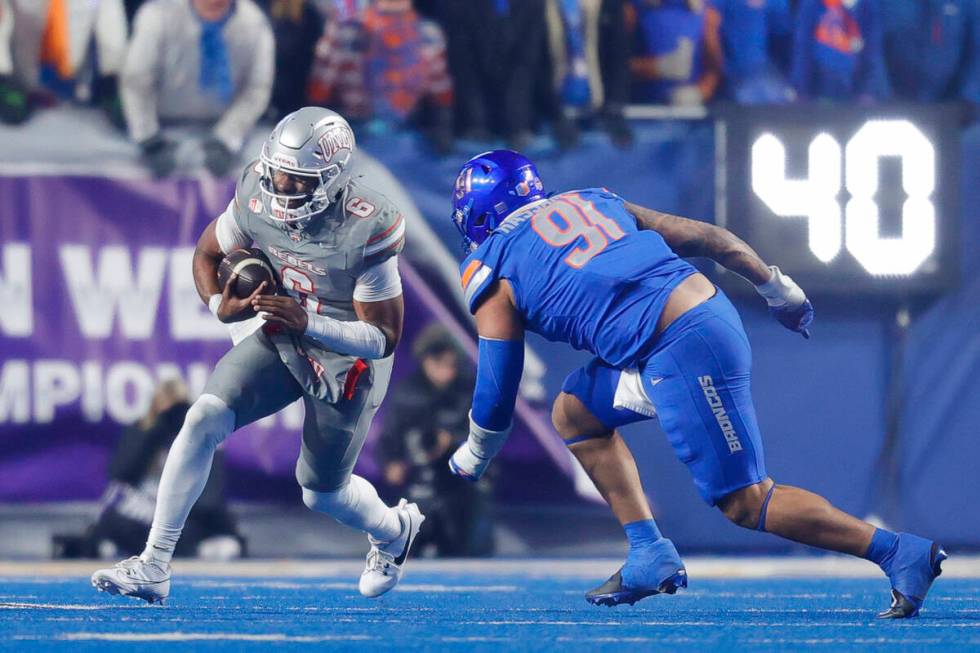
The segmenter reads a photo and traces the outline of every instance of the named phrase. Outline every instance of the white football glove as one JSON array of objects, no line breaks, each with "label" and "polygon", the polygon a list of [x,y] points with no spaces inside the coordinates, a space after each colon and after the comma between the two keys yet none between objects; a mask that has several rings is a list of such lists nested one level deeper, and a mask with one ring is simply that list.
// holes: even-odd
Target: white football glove
[{"label": "white football glove", "polygon": [[489,465],[492,459],[479,457],[472,451],[468,440],[462,443],[449,460],[449,467],[453,474],[470,481],[475,482],[481,478]]},{"label": "white football glove", "polygon": [[473,482],[478,481],[485,472],[491,461],[504,445],[510,432],[510,427],[502,431],[494,431],[481,427],[474,422],[471,415],[470,422],[470,432],[467,440],[460,445],[449,461],[449,466],[452,473]]},{"label": "white football glove", "polygon": [[775,266],[770,266],[771,275],[769,281],[756,287],[760,295],[766,299],[771,314],[784,326],[789,329],[801,334],[806,338],[810,338],[809,327],[812,323],[814,318],[814,309],[804,292],[789,276],[784,274]]}]

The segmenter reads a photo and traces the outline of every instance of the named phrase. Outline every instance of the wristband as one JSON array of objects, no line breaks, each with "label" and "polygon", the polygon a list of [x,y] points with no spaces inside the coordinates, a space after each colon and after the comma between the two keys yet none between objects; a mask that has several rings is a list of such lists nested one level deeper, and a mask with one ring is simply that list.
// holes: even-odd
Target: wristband
[{"label": "wristband", "polygon": [[472,453],[479,458],[486,460],[490,460],[496,456],[502,448],[506,442],[510,433],[512,426],[509,426],[503,430],[497,431],[483,428],[474,421],[471,412],[470,415],[470,426],[468,440],[468,445]]},{"label": "wristband", "polygon": [[220,308],[222,301],[222,294],[217,293],[212,295],[211,295],[208,301],[208,307],[211,313],[217,318],[219,308]]},{"label": "wristband", "polygon": [[756,286],[757,292],[766,300],[768,305],[775,308],[788,307],[795,307],[803,304],[806,299],[804,292],[789,276],[782,273],[777,266],[770,266],[771,277],[766,283]]}]

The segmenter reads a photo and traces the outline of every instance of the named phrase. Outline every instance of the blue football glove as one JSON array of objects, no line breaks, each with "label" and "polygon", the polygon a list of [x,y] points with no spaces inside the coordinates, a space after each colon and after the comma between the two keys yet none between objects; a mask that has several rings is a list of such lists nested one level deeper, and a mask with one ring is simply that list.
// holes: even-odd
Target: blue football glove
[{"label": "blue football glove", "polygon": [[800,333],[807,339],[811,336],[808,328],[814,320],[814,310],[812,304],[806,297],[803,291],[789,276],[784,274],[775,266],[770,266],[771,275],[769,281],[756,287],[758,293],[766,299],[770,312],[782,325],[791,330]]},{"label": "blue football glove", "polygon": [[814,317],[814,310],[810,300],[806,299],[803,303],[795,308],[791,308],[787,306],[777,307],[770,307],[770,313],[786,328],[802,334],[805,338],[809,339],[810,335],[808,328],[813,321]]}]

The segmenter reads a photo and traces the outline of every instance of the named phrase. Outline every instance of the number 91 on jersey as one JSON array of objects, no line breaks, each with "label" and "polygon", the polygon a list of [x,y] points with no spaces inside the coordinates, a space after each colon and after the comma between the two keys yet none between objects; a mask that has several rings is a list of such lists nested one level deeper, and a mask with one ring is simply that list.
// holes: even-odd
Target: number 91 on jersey
[{"label": "number 91 on jersey", "polygon": [[929,294],[953,285],[957,276],[959,109],[951,106],[816,107],[734,108],[723,112],[717,123],[717,174],[716,219],[751,244],[766,261],[779,266],[812,294]]}]

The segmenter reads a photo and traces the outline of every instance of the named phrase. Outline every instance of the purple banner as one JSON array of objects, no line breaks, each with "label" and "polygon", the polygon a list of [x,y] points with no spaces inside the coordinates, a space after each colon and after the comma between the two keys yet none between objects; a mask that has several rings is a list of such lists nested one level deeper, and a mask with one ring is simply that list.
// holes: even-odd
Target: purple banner
[{"label": "purple banner", "polygon": [[[232,345],[226,329],[203,307],[194,288],[191,267],[194,244],[209,219],[223,211],[234,190],[231,184],[188,179],[160,182],[105,179],[40,177],[36,178],[0,178],[0,501],[96,499],[105,487],[108,457],[122,427],[144,416],[158,381],[179,376],[197,396],[216,361]],[[297,492],[293,476],[303,412],[299,404],[234,434],[226,444],[230,491],[233,496],[274,500]],[[410,342],[433,319],[437,318],[469,343],[469,334],[453,319],[406,261],[402,261],[406,290],[406,329],[396,357],[395,380],[411,371]],[[528,436],[526,425],[508,449],[517,467],[541,461],[556,442]],[[375,475],[370,440],[357,471],[370,477]],[[541,430],[540,414],[522,405],[524,422],[534,421]],[[559,452],[551,451],[549,456],[567,471]],[[550,477],[559,470],[550,464]]]}]

